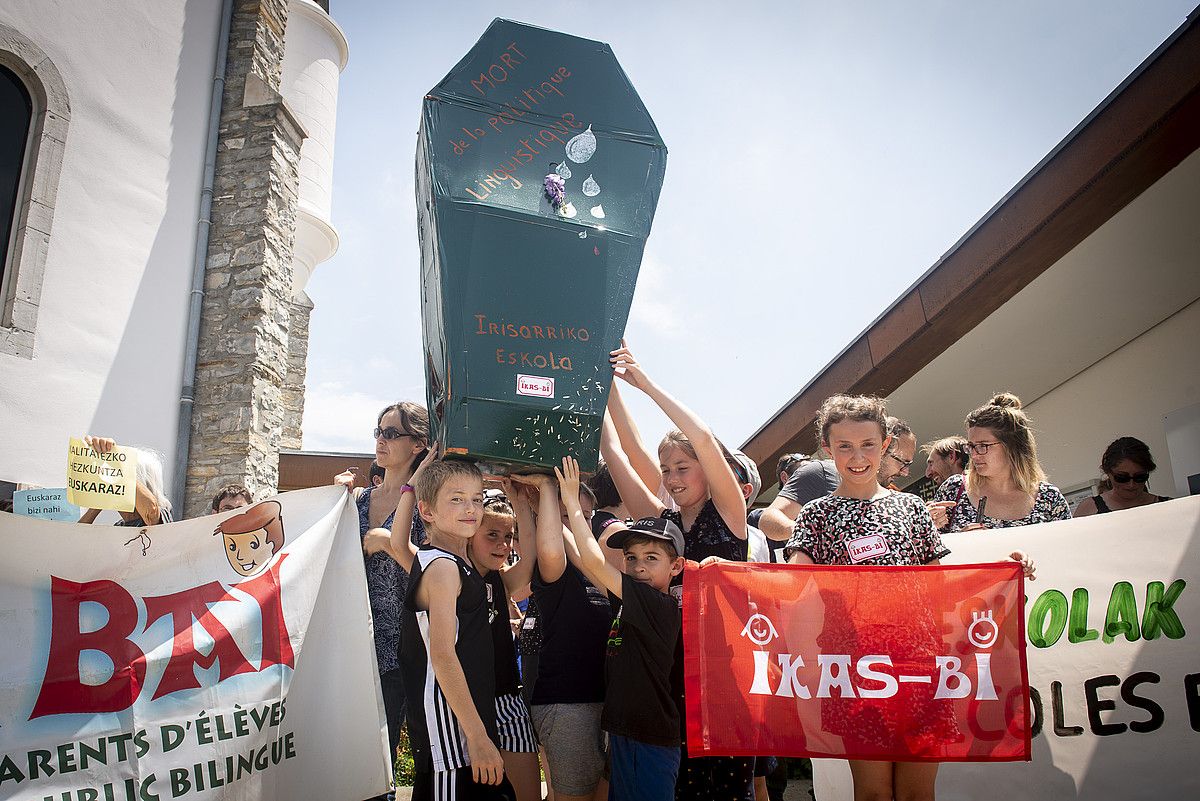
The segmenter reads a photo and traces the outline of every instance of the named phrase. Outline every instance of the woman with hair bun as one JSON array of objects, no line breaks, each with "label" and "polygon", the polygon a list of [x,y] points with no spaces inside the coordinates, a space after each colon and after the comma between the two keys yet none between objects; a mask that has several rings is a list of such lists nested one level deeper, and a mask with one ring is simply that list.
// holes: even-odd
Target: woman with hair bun
[{"label": "woman with hair bun", "polygon": [[1127,436],[1113,441],[1104,452],[1100,467],[1111,486],[1108,490],[1080,502],[1074,512],[1074,517],[1079,517],[1128,509],[1168,500],[1169,497],[1149,493],[1147,485],[1151,473],[1157,468],[1146,443],[1136,438]]},{"label": "woman with hair bun", "polygon": [[1035,441],[1028,417],[1022,410],[1019,398],[1011,393],[999,393],[988,404],[971,412],[966,419],[968,451],[972,460],[966,474],[948,477],[939,489],[930,510],[936,524],[943,532],[1020,526],[1071,518],[1070,509],[1061,491],[1049,483],[1038,460]]}]

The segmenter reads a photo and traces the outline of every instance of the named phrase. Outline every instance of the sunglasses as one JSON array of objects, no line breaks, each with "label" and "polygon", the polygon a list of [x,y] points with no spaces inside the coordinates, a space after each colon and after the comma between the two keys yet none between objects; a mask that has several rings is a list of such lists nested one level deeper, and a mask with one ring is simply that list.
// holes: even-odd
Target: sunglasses
[{"label": "sunglasses", "polygon": [[1141,484],[1145,484],[1148,480],[1150,476],[1150,472],[1142,472],[1131,474],[1120,472],[1112,473],[1112,480],[1116,483],[1121,484],[1125,484],[1131,481]]},{"label": "sunglasses", "polygon": [[381,437],[387,441],[396,440],[405,437],[411,437],[416,438],[415,435],[403,431],[395,427],[390,426],[386,428],[381,428],[377,426],[373,431],[373,438],[377,439]]},{"label": "sunglasses", "polygon": [[905,460],[889,449],[885,455],[893,459],[904,468],[909,468],[913,464],[914,460]]}]

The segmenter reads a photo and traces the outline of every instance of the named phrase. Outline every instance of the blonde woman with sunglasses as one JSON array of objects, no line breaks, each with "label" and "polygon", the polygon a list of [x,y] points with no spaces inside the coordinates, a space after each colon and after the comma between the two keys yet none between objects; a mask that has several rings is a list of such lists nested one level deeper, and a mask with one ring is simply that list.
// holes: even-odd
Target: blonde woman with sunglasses
[{"label": "blonde woman with sunglasses", "polygon": [[971,462],[965,474],[946,478],[929,509],[936,525],[943,531],[960,531],[1028,525],[1071,518],[1070,509],[1061,491],[1049,483],[1038,460],[1035,442],[1029,419],[1022,410],[1019,398],[1009,393],[999,393],[988,404],[975,410],[966,418],[967,444]]}]

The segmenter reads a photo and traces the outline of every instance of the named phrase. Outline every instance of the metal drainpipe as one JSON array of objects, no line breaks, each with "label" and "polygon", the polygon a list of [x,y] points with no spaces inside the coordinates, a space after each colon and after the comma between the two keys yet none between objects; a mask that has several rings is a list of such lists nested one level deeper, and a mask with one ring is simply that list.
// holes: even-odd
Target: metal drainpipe
[{"label": "metal drainpipe", "polygon": [[174,468],[171,487],[171,498],[177,519],[182,519],[183,515],[195,387],[196,366],[206,270],[206,259],[212,221],[211,214],[215,176],[215,166],[233,10],[233,0],[223,0],[209,113],[209,131],[206,150],[187,320],[187,336],[184,357]]}]

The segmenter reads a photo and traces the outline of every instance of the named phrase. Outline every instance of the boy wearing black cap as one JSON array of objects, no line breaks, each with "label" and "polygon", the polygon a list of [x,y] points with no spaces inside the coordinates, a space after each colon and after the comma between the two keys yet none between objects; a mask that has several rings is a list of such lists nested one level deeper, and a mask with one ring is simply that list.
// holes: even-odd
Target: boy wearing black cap
[{"label": "boy wearing black cap", "polygon": [[669,593],[670,581],[684,569],[682,531],[671,521],[656,517],[644,518],[608,538],[608,547],[622,549],[626,561],[624,574],[607,563],[579,506],[579,467],[575,459],[565,456],[561,472],[556,468],[560,494],[569,516],[570,528],[584,570],[596,585],[606,588],[620,605],[610,634],[606,664],[606,690],[601,727],[608,732],[611,767],[610,799],[673,800],[680,761],[680,722],[670,682],[681,627],[681,616],[677,601]]}]

